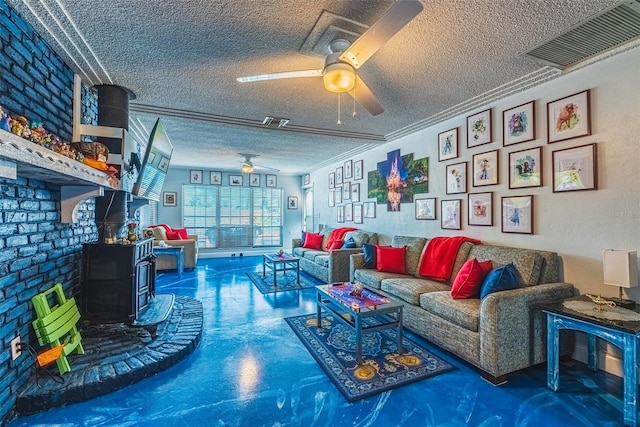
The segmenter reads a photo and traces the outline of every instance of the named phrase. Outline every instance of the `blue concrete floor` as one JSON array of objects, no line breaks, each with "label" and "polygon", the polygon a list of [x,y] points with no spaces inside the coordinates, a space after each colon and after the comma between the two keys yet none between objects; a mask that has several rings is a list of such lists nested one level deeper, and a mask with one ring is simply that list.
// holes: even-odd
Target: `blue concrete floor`
[{"label": "blue concrete floor", "polygon": [[205,328],[201,345],[194,353],[174,367],[126,388],[89,401],[13,420],[8,427],[45,425],[84,426],[356,426],[546,426],[622,426],[621,379],[600,372],[592,373],[579,362],[563,363],[559,393],[553,393],[546,388],[546,367],[540,366],[510,375],[508,384],[496,388],[482,380],[476,371],[456,357],[429,344],[427,348],[456,366],[457,370],[350,404],[344,399],[284,321],[284,317],[314,312],[314,289],[262,296],[247,278],[246,271],[261,271],[261,257],[201,259],[197,268],[178,279],[176,273],[166,272],[158,276],[157,292],[195,297],[203,303]]}]

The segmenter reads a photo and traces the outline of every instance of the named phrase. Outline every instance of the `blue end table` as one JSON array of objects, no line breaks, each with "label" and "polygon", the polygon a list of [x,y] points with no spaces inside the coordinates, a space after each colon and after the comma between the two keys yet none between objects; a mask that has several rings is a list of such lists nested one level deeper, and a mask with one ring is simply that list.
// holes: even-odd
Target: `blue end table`
[{"label": "blue end table", "polygon": [[167,246],[163,247],[157,246],[153,246],[153,254],[158,257],[161,256],[172,256],[176,258],[176,263],[178,278],[181,278],[182,274],[184,270],[184,246]]},{"label": "blue end table", "polygon": [[[623,407],[625,424],[634,427],[638,425],[637,409],[638,371],[637,365],[638,349],[638,340],[640,336],[640,321],[612,320],[596,317],[595,312],[591,315],[566,308],[561,304],[546,307],[542,309],[547,315],[547,382],[550,389],[557,391],[559,387],[559,335],[561,329],[580,331],[588,334],[588,365],[591,370],[597,370],[597,355],[596,338],[598,337],[607,341],[622,349],[623,355],[623,369],[624,373],[623,384]],[[591,301],[587,296],[583,295],[565,301]],[[637,308],[636,312],[640,313]]]}]

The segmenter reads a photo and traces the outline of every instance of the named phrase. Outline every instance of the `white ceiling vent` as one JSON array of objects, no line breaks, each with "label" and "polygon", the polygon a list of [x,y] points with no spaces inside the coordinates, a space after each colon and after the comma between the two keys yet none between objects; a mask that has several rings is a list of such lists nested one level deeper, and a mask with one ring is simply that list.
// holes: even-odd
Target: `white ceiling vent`
[{"label": "white ceiling vent", "polygon": [[562,69],[631,41],[640,37],[640,0],[628,0],[623,3],[603,13],[590,18],[558,37],[548,41],[541,45],[525,53],[526,54],[549,65]]}]

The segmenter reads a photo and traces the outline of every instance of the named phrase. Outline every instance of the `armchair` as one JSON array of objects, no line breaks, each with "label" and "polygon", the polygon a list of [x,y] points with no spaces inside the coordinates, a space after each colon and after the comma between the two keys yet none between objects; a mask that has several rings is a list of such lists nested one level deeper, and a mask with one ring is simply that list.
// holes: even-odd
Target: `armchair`
[{"label": "armchair", "polygon": [[[184,246],[184,269],[193,269],[197,263],[198,253],[198,235],[186,235],[186,229],[173,229],[164,223],[156,226],[150,226],[145,232],[145,234],[153,234],[154,240],[153,245],[157,246],[161,240],[170,246]],[[159,256],[156,261],[156,270],[163,270],[176,269],[177,267],[175,258],[168,256]]]}]

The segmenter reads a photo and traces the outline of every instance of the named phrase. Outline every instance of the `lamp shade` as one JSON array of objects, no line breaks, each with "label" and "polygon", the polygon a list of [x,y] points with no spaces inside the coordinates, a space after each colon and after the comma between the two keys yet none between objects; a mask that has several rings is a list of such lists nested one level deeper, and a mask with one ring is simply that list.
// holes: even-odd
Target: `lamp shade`
[{"label": "lamp shade", "polygon": [[634,287],[638,285],[637,251],[615,250],[604,250],[603,256],[604,284],[627,288]]},{"label": "lamp shade", "polygon": [[253,166],[246,163],[244,163],[241,168],[241,171],[244,173],[249,173],[253,172],[254,169]]},{"label": "lamp shade", "polygon": [[325,67],[323,78],[325,88],[329,91],[337,93],[346,92],[354,88],[356,75],[352,67],[347,64],[341,63],[334,63]]}]

